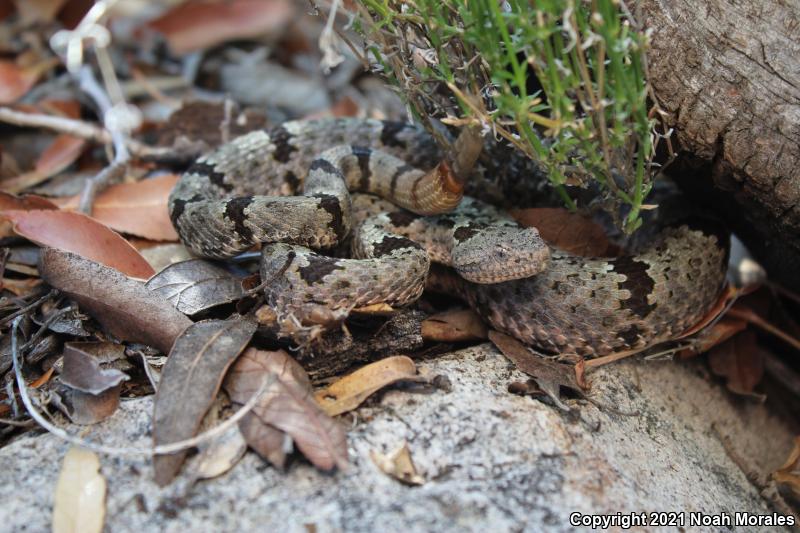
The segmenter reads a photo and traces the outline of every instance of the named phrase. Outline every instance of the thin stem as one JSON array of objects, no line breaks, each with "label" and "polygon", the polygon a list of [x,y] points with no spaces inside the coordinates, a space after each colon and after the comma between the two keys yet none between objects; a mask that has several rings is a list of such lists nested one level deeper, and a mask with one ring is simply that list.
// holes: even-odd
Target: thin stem
[{"label": "thin stem", "polygon": [[[86,121],[44,114],[21,112],[8,107],[0,107],[0,122],[6,123],[22,127],[41,128],[82,138],[100,144],[108,144],[113,142],[111,133],[105,129]],[[126,142],[127,148],[132,155],[143,158],[160,159],[168,158],[174,155],[174,149],[170,147],[151,147],[129,138]]]},{"label": "thin stem", "polygon": [[168,444],[149,447],[118,447],[99,444],[70,434],[45,419],[34,406],[27,390],[27,386],[22,375],[17,343],[17,331],[21,317],[14,319],[12,327],[12,363],[17,384],[23,404],[33,420],[53,435],[65,441],[97,452],[115,456],[148,456],[170,454],[192,448],[217,437],[226,432],[256,406],[261,400],[262,395],[275,380],[275,376],[271,374],[264,376],[258,389],[248,401],[236,413],[219,425],[195,437]]}]

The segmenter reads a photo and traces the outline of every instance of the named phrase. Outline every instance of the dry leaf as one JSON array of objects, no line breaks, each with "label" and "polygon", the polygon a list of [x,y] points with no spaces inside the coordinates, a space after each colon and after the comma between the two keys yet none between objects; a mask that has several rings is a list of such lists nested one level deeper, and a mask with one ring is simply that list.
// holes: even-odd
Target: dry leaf
[{"label": "dry leaf", "polygon": [[487,329],[485,324],[473,310],[469,309],[448,311],[431,316],[421,323],[423,339],[431,341],[446,342],[458,342],[476,340],[482,340],[487,338]]},{"label": "dry leaf", "polygon": [[34,65],[23,67],[12,61],[4,60],[0,60],[0,104],[4,105],[9,104],[14,102],[30,90],[42,74],[55,64],[51,61],[41,62]]},{"label": "dry leaf", "polygon": [[158,244],[154,246],[143,248],[138,246],[136,242],[132,242],[156,272],[159,272],[168,266],[175,263],[192,259],[193,257],[189,250],[182,244],[173,243],[163,244]]},{"label": "dry leaf", "polygon": [[575,366],[559,363],[541,356],[534,355],[520,342],[514,338],[491,329],[488,335],[491,342],[521,371],[535,379],[541,389],[562,409],[570,410],[560,399],[559,387],[566,387],[582,395],[583,391],[578,381],[578,373],[583,376],[583,365],[579,369]]},{"label": "dry leaf", "polygon": [[64,134],[60,134],[53,141],[40,155],[36,162],[34,169],[12,178],[1,181],[0,186],[3,190],[11,192],[18,192],[38,184],[61,172],[76,161],[87,145],[87,141],[83,139]]},{"label": "dry leaf", "polygon": [[59,386],[53,393],[51,400],[73,423],[83,425],[95,424],[108,418],[114,414],[119,407],[121,386],[112,387],[98,394],[87,393],[65,386]]},{"label": "dry leaf", "polygon": [[[38,157],[32,170],[12,178],[6,179],[0,182],[0,188],[10,192],[18,192],[38,184],[57,174],[75,162],[88,144],[86,140],[66,134],[60,134],[46,147]],[[43,100],[35,106],[17,106],[21,111],[35,113],[42,112],[75,119],[80,118],[80,103],[76,100]]]},{"label": "dry leaf", "polygon": [[182,3],[151,23],[150,26],[163,33],[172,52],[178,55],[211,47],[230,39],[240,39],[250,37],[263,37],[267,34],[276,34],[283,31],[294,14],[294,6],[286,0],[230,0],[223,2],[206,2],[197,0]]},{"label": "dry leaf", "polygon": [[86,145],[86,141],[83,139],[66,135],[60,135],[42,152],[35,165],[34,172],[45,178],[52,176],[60,172],[73,163],[80,155]]},{"label": "dry leaf", "polygon": [[0,21],[4,21],[8,16],[15,12],[15,6],[11,0],[0,0]]},{"label": "dry leaf", "polygon": [[153,269],[131,245],[117,233],[84,214],[47,210],[35,210],[29,211],[9,210],[0,212],[0,216],[12,221],[16,232],[26,238],[42,246],[46,246],[77,254],[85,258],[105,265],[133,278],[147,279],[154,274]]},{"label": "dry leaf", "polygon": [[795,437],[794,447],[786,461],[783,465],[772,474],[773,479],[777,482],[783,485],[791,491],[795,499],[800,500],[800,437]]},{"label": "dry leaf", "polygon": [[148,344],[165,353],[169,352],[175,340],[192,322],[165,300],[147,289],[142,283],[128,278],[116,270],[83,258],[74,254],[46,247],[41,252],[39,269],[43,279],[52,286],[62,291],[78,303],[81,309],[89,314],[102,325],[104,329],[119,339]]},{"label": "dry leaf", "polygon": [[113,368],[102,369],[100,365],[101,360],[91,352],[97,353],[98,348],[109,345],[116,346],[112,343],[90,342],[65,343],[63,355],[63,368],[60,377],[62,383],[76,390],[90,394],[97,395],[129,379],[128,375],[121,371]]},{"label": "dry leaf", "polygon": [[419,381],[423,378],[417,375],[415,363],[409,358],[405,356],[396,356],[383,359],[370,364],[338,380],[326,388],[315,393],[315,399],[329,416],[335,416],[355,409],[367,398],[380,389],[398,381],[405,380]]},{"label": "dry leaf", "polygon": [[198,454],[187,468],[187,472],[195,479],[210,479],[221,475],[237,464],[247,450],[247,444],[238,426],[234,425],[220,436],[198,446],[200,450]]},{"label": "dry leaf", "polygon": [[[240,318],[226,320],[209,320],[193,324],[176,340],[161,374],[155,401],[153,431],[155,445],[163,445],[193,437],[197,432],[204,416],[214,400],[226,371],[250,340],[256,328],[256,323]],[[164,486],[174,478],[188,453],[184,450],[173,454],[159,455],[154,458],[155,480],[160,486]]]},{"label": "dry leaf", "polygon": [[46,198],[31,194],[19,196],[6,192],[0,191],[0,211],[13,210],[57,210],[58,206]]},{"label": "dry leaf", "polygon": [[371,451],[370,456],[378,468],[386,474],[391,476],[405,484],[418,486],[424,484],[425,480],[422,476],[418,474],[410,453],[407,443],[404,443],[394,451],[387,455],[381,453],[376,451]]},{"label": "dry leaf", "polygon": [[544,240],[551,245],[572,254],[587,257],[612,257],[618,255],[619,249],[608,240],[605,230],[599,225],[590,219],[563,208],[530,208],[513,210],[511,215],[522,225],[528,227],[536,227]]},{"label": "dry leaf", "polygon": [[55,493],[52,529],[53,533],[100,533],[103,528],[105,513],[106,479],[99,473],[100,465],[97,455],[91,451],[76,447],[71,447],[64,457]]},{"label": "dry leaf", "polygon": [[757,310],[739,301],[728,310],[727,316],[737,319],[744,320],[764,331],[780,339],[797,350],[800,350],[800,339],[784,331],[762,317],[764,310]]},{"label": "dry leaf", "polygon": [[17,296],[24,296],[30,294],[33,288],[34,288],[42,284],[40,279],[32,279],[22,280],[6,278],[2,278],[0,281],[0,288],[7,290]]},{"label": "dry leaf", "polygon": [[539,386],[535,379],[530,378],[524,382],[516,381],[509,383],[507,389],[509,393],[521,396],[544,396],[546,394]]},{"label": "dry leaf", "polygon": [[731,300],[737,297],[739,293],[735,287],[727,285],[720,295],[712,308],[694,325],[682,333],[677,339],[685,338],[701,331],[718,318],[721,313],[727,309]]},{"label": "dry leaf", "polygon": [[[94,2],[90,2],[86,0],[73,0],[67,2],[65,6],[58,12],[58,19],[65,28],[74,28],[79,24]],[[122,2],[121,4],[128,4],[128,2]],[[118,2],[115,7],[120,5]]]},{"label": "dry leaf", "polygon": [[15,0],[22,24],[26,26],[38,22],[52,22],[58,12],[66,2],[66,0]]},{"label": "dry leaf", "polygon": [[[32,195],[17,196],[7,192],[0,191],[0,212],[7,210],[45,210],[52,209],[57,210],[59,207],[43,197]],[[6,219],[0,218],[0,237],[9,237],[14,235],[12,223]]]},{"label": "dry leaf", "polygon": [[709,328],[700,332],[694,342],[690,347],[680,351],[678,355],[683,358],[689,357],[706,352],[718,345],[729,339],[738,333],[746,329],[747,325],[747,321],[728,317],[722,317],[719,321]]},{"label": "dry leaf", "polygon": [[257,453],[271,464],[277,468],[283,468],[285,464],[287,454],[292,451],[292,438],[282,431],[272,426],[261,421],[258,416],[250,412],[243,417],[239,424],[239,427],[248,445]]},{"label": "dry leaf", "polygon": [[62,134],[57,136],[54,140],[42,153],[37,160],[34,168],[34,172],[43,178],[41,181],[57,174],[69,166],[76,161],[83,151],[87,144],[85,139]]},{"label": "dry leaf", "polygon": [[190,316],[215,306],[235,301],[245,296],[241,281],[224,269],[204,260],[193,259],[188,261],[172,264],[151,278],[146,284],[147,288],[157,293],[172,303],[178,310]]},{"label": "dry leaf", "polygon": [[303,368],[284,351],[268,352],[251,348],[242,355],[231,370],[225,382],[225,388],[232,400],[239,404],[245,404],[260,387],[264,379],[273,379],[252,412],[261,423],[283,431],[293,438],[299,450],[317,467],[324,470],[329,470],[335,467],[342,469],[347,466],[347,444],[345,432],[340,424],[326,414],[314,399],[310,382]]},{"label": "dry leaf", "polygon": [[[170,174],[131,183],[125,183],[112,186],[99,194],[92,205],[92,217],[115,230],[145,238],[160,241],[175,241],[179,239],[170,220],[168,209],[168,197],[178,179],[178,175]],[[69,198],[54,200],[62,209],[72,211],[78,208],[81,196],[77,195]]]},{"label": "dry leaf", "polygon": [[764,358],[758,346],[755,331],[748,330],[742,332],[713,348],[709,354],[709,362],[712,372],[718,376],[725,377],[727,387],[731,392],[742,395],[753,395],[754,387],[760,383],[764,373]]}]

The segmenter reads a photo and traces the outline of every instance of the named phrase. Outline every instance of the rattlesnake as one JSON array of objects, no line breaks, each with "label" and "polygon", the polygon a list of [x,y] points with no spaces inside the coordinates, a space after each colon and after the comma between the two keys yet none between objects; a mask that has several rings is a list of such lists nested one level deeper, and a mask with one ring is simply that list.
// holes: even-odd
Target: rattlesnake
[{"label": "rattlesnake", "polygon": [[[493,326],[541,350],[590,356],[649,345],[691,326],[711,308],[724,280],[728,238],[704,225],[681,224],[666,228],[638,253],[613,259],[588,259],[548,250],[534,228],[520,228],[504,213],[475,199],[463,198],[460,183],[451,175],[432,139],[422,130],[409,124],[358,119],[326,119],[286,123],[270,130],[247,133],[200,158],[184,173],[170,196],[170,216],[183,242],[202,257],[227,258],[263,242],[261,272],[268,304],[274,312],[283,332],[295,336],[339,324],[352,309],[382,303],[395,307],[411,304],[422,293],[430,259],[455,267],[462,277],[447,284],[464,298]],[[348,238],[353,216],[360,221],[352,233],[353,259],[324,256],[308,248],[333,248]],[[373,193],[390,199],[401,208],[367,197],[351,199],[347,189]]]}]

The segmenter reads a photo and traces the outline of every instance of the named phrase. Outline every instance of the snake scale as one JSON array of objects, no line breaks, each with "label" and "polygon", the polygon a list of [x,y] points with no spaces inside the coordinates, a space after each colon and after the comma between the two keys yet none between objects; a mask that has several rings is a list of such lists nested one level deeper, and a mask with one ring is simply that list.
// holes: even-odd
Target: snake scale
[{"label": "snake scale", "polygon": [[[395,308],[415,301],[423,291],[431,260],[453,267],[459,275],[448,278],[447,289],[465,299],[491,325],[544,352],[593,356],[648,346],[676,335],[698,321],[712,307],[724,282],[727,259],[727,236],[712,225],[690,221],[663,228],[647,245],[627,255],[609,259],[582,258],[547,248],[534,228],[521,228],[502,211],[462,194],[462,187],[441,161],[441,153],[427,133],[414,125],[363,119],[324,119],[292,122],[241,136],[198,159],[182,176],[169,198],[170,217],[183,242],[201,257],[227,258],[262,243],[261,274],[268,306],[274,311],[282,333],[301,340],[342,322],[352,310],[383,302]],[[319,250],[338,250],[349,240],[353,258],[324,256]]]}]

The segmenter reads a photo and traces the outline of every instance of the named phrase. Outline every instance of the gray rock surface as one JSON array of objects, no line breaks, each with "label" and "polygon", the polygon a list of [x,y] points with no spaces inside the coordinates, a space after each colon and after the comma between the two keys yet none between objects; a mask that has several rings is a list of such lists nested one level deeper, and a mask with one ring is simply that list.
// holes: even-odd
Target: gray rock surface
[{"label": "gray rock surface", "polygon": [[[325,475],[297,458],[281,473],[250,452],[226,475],[190,487],[181,481],[161,490],[153,482],[150,460],[101,456],[102,472],[108,479],[106,530],[115,532],[260,531],[519,531],[569,531],[569,513],[623,513],[647,511],[772,512],[724,450],[710,424],[714,423],[732,438],[737,451],[766,473],[780,464],[792,447],[792,433],[762,405],[733,399],[718,383],[706,377],[702,362],[689,363],[626,361],[592,372],[590,398],[603,408],[584,401],[569,401],[578,415],[572,416],[535,399],[507,393],[508,382],[526,379],[495,349],[484,344],[419,364],[429,375],[447,375],[452,386],[449,392],[437,389],[394,388],[373,399],[347,418],[352,466],[348,471]],[[56,477],[68,445],[47,433],[23,437],[0,450],[0,529],[10,531],[49,531]],[[111,420],[91,428],[84,437],[107,444],[149,446],[151,399],[127,401]],[[428,481],[420,487],[407,487],[382,473],[370,459],[370,451],[388,452],[407,440],[418,469]]]}]

